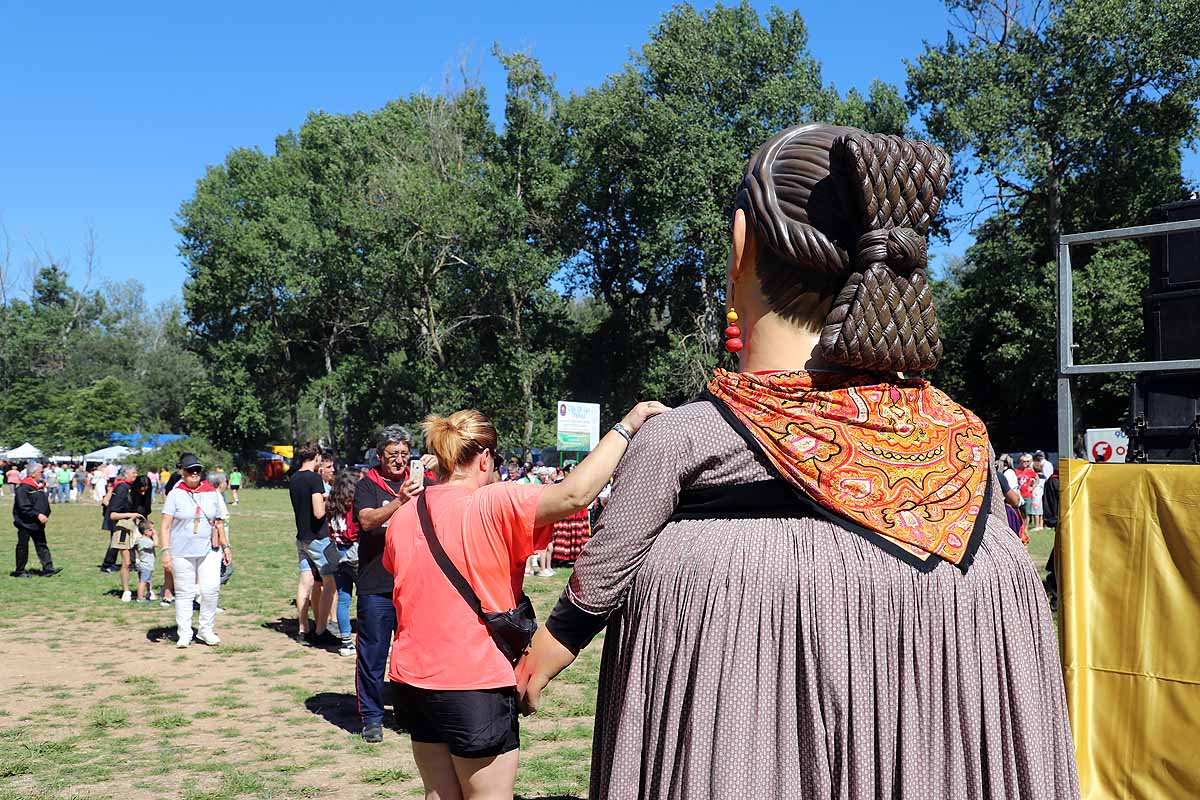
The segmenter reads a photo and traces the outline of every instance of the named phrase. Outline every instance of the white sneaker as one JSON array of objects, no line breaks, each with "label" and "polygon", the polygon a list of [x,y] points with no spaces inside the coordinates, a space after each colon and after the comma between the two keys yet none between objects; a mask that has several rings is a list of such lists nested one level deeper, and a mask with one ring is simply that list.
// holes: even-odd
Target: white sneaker
[{"label": "white sneaker", "polygon": [[177,649],[181,649],[188,648],[191,643],[191,639],[190,638],[186,639],[179,639],[176,644]]},{"label": "white sneaker", "polygon": [[538,572],[537,575],[539,577],[551,577],[555,575],[555,571],[551,568],[547,568]]},{"label": "white sneaker", "polygon": [[196,635],[196,639],[205,644],[212,646],[219,645],[221,640],[214,631],[201,629]]},{"label": "white sneaker", "polygon": [[121,597],[121,601],[125,603],[131,602],[132,596],[131,591],[127,590],[123,592]]},{"label": "white sneaker", "polygon": [[155,592],[151,589],[149,590],[148,599],[151,601],[157,600],[158,598]]}]

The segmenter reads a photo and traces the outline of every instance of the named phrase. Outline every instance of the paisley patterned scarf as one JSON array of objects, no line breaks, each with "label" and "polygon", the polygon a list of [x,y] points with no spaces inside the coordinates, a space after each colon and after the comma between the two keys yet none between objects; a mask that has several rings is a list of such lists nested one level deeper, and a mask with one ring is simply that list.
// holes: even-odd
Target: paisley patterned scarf
[{"label": "paisley patterned scarf", "polygon": [[966,569],[986,522],[989,495],[989,444],[985,426],[974,414],[922,379],[886,379],[877,374],[808,372],[734,373],[718,369],[707,391],[727,409],[778,472],[816,506],[908,562],[931,568],[942,559]]}]

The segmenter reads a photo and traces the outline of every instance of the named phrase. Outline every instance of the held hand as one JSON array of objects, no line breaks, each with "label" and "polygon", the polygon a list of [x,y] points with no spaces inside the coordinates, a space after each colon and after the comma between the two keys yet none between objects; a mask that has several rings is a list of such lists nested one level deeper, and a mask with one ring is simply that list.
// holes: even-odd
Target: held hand
[{"label": "held hand", "polygon": [[231,548],[227,547],[223,549],[223,554],[222,559],[225,566],[231,565],[232,561],[232,552]]},{"label": "held hand", "polygon": [[40,524],[44,525],[48,523],[48,515],[38,513],[37,517],[40,523]]},{"label": "held hand", "polygon": [[408,502],[423,492],[424,486],[418,483],[410,478],[403,483],[400,490],[399,495],[402,503]]},{"label": "held hand", "polygon": [[623,425],[629,430],[631,434],[636,433],[647,419],[672,409],[656,401],[646,401],[638,404],[628,413],[622,421]]},{"label": "held hand", "polygon": [[575,660],[576,654],[559,642],[545,627],[541,625],[536,632],[529,649],[517,666],[516,671],[519,708],[523,716],[535,713],[540,702],[540,695],[550,681]]},{"label": "held hand", "polygon": [[435,455],[427,453],[427,454],[422,455],[420,459],[426,471],[437,473],[439,466],[439,461]]}]

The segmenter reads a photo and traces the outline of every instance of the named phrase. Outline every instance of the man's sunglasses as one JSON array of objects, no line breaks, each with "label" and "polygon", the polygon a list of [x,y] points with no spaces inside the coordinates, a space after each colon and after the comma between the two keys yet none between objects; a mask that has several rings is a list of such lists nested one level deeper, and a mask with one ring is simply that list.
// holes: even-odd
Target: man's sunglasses
[{"label": "man's sunglasses", "polygon": [[191,467],[185,468],[184,472],[187,474],[199,474],[203,472],[203,468],[198,466],[196,467]]}]

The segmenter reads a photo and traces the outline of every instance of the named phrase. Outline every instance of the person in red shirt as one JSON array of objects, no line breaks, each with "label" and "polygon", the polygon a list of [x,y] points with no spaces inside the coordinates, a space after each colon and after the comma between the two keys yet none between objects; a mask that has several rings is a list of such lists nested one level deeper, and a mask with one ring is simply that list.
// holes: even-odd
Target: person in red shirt
[{"label": "person in red shirt", "polygon": [[1033,508],[1033,491],[1040,478],[1038,474],[1032,467],[1033,458],[1031,454],[1025,453],[1020,456],[1019,467],[1015,471],[1018,481],[1022,504],[1020,509],[1024,523],[1028,526]]},{"label": "person in red shirt", "polygon": [[[482,622],[438,565],[420,522],[417,502],[403,506],[389,522],[383,559],[385,568],[394,576],[393,601],[397,615],[388,675],[396,689],[395,708],[412,739],[414,756],[428,797],[512,798],[518,761],[519,729],[515,671]],[[498,482],[497,434],[491,421],[479,411],[461,410],[445,418],[431,415],[424,424],[428,448],[437,456],[444,482],[424,492],[433,534],[487,612],[512,610],[521,598],[526,558],[548,546],[553,523],[590,505],[618,465],[629,441],[646,419],[668,410],[659,403],[642,403],[629,412],[563,482],[551,485]]]}]

